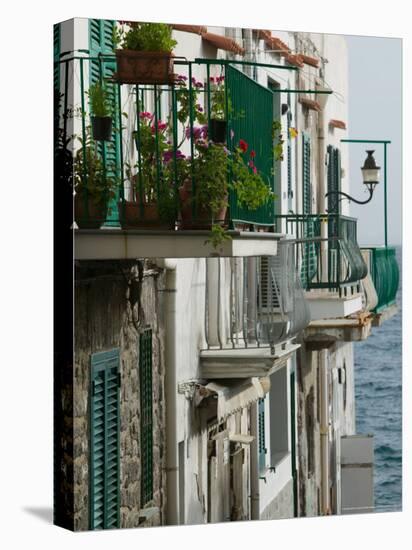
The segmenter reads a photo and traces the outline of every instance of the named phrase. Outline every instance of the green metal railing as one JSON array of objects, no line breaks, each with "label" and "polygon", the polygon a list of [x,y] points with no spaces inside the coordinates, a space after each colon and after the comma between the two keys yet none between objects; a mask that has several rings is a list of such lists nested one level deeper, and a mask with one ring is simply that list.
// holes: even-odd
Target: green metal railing
[{"label": "green metal railing", "polygon": [[361,249],[369,252],[369,271],[377,293],[378,298],[378,302],[373,312],[378,313],[396,302],[396,296],[399,284],[399,276],[400,276],[398,263],[396,257],[396,249],[393,247],[370,247]]},{"label": "green metal railing", "polygon": [[359,290],[359,283],[367,274],[367,267],[357,243],[357,219],[337,214],[314,214],[312,215],[284,215],[276,217],[276,230],[283,232],[294,237],[297,242],[296,251],[297,257],[296,261],[300,274],[303,287],[308,290],[315,289],[326,289],[346,294],[355,290]]},{"label": "green metal railing", "polygon": [[[176,58],[174,62],[177,79],[170,85],[121,85],[113,74],[114,55],[91,56],[85,51],[63,53],[55,64],[59,69],[60,108],[58,113],[63,143],[72,138],[69,149],[73,157],[75,189],[75,219],[80,228],[97,228],[104,224],[143,228],[159,227],[173,229],[181,227],[200,228],[208,209],[201,192],[205,171],[209,169],[214,182],[223,174],[223,202],[227,202],[227,214],[224,207],[214,221],[232,228],[240,222],[274,227],[274,200],[254,209],[242,206],[232,186],[234,177],[229,162],[242,139],[247,145],[247,152],[242,153],[245,165],[258,172],[270,190],[274,191],[273,170],[273,92],[255,82],[234,66],[238,63],[209,59],[184,60]],[[87,93],[93,74],[108,90],[112,107],[113,130],[109,141],[95,141],[91,132],[90,109]],[[226,137],[223,143],[212,136],[212,125],[215,111],[226,120]],[[201,155],[211,146],[217,155]],[[226,165],[222,150],[228,159]]]}]

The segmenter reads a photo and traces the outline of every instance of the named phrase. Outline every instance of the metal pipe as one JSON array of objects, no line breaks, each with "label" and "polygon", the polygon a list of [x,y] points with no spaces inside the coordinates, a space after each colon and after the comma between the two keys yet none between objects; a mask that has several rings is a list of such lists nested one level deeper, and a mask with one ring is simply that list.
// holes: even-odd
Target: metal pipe
[{"label": "metal pipe", "polygon": [[251,496],[250,494],[251,502],[251,520],[260,520],[260,503],[259,480],[258,448],[258,416],[257,401],[250,406],[250,430],[253,440],[250,446],[250,484]]},{"label": "metal pipe", "polygon": [[165,386],[166,408],[166,486],[167,490],[166,511],[166,525],[179,525],[179,471],[177,425],[177,396],[176,363],[176,295],[177,291],[176,284],[176,261],[170,260],[158,260],[158,265],[166,269],[165,308],[166,313],[165,318],[166,335],[165,340]]},{"label": "metal pipe", "polygon": [[321,509],[322,515],[330,515],[329,488],[329,414],[328,391],[328,349],[323,349],[319,351],[319,355],[320,365],[317,367],[320,368],[320,433],[321,455]]}]

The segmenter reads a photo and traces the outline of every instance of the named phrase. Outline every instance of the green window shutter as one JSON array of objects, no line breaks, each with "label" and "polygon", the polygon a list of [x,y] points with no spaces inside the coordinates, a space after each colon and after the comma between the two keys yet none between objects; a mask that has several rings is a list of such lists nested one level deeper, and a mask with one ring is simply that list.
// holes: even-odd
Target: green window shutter
[{"label": "green window shutter", "polygon": [[259,467],[260,471],[264,470],[266,466],[266,455],[267,449],[266,450],[265,432],[265,398],[260,398],[258,402],[258,443],[259,463]]},{"label": "green window shutter", "polygon": [[[115,21],[111,20],[89,19],[89,43],[90,57],[94,58],[104,54],[112,56],[111,60],[107,58],[93,59],[90,62],[90,85],[100,81],[105,83],[113,113],[113,131],[111,141],[98,144],[98,149],[103,158],[107,168],[107,176],[120,178],[121,174],[121,135],[118,130],[120,125],[119,116],[120,109],[119,100],[119,85],[114,82],[110,81],[116,69],[116,63],[114,55],[113,31],[115,27]],[[119,197],[118,192],[109,204],[107,217],[105,226],[118,226],[118,211],[117,204]]]},{"label": "green window shutter", "polygon": [[303,214],[311,214],[312,210],[311,205],[312,204],[311,197],[311,146],[310,137],[304,133],[302,134],[303,140],[302,169],[302,181],[303,187],[302,198]]},{"label": "green window shutter", "polygon": [[289,209],[293,208],[292,207],[292,200],[293,196],[292,185],[292,146],[290,134],[292,119],[290,93],[288,93],[287,100],[288,107],[287,118],[287,187],[288,201]]},{"label": "green window shutter", "polygon": [[[338,197],[334,192],[341,190],[341,183],[340,179],[341,169],[340,150],[330,145],[327,148],[328,161],[327,168],[327,187],[328,193],[332,192],[334,194],[328,196],[328,214],[340,214],[341,207]],[[337,217],[329,219],[328,227],[328,238],[337,237],[339,234],[339,221]],[[338,246],[338,242],[334,239],[329,242],[329,261],[335,261],[336,250]]]},{"label": "green window shutter", "polygon": [[[311,143],[310,136],[303,132],[302,135],[302,214],[309,216],[312,212],[311,181]],[[311,280],[314,276],[316,272],[316,243],[306,243],[303,248],[303,253],[301,273],[301,278],[304,288],[308,288]],[[304,221],[303,236],[305,238],[315,237],[317,233],[317,225],[314,218],[309,217]]]},{"label": "green window shutter", "polygon": [[141,442],[141,506],[147,504],[153,497],[153,400],[152,396],[153,392],[152,381],[152,330],[148,329],[139,336],[139,367],[140,389],[140,420]]},{"label": "green window shutter", "polygon": [[53,54],[54,64],[54,89],[60,90],[60,64],[56,62],[58,62],[60,58],[61,42],[61,24],[55,24],[53,28]]},{"label": "green window shutter", "polygon": [[119,348],[93,354],[91,358],[91,395],[90,418],[90,529],[107,529],[120,527],[120,455],[119,451],[120,433],[120,395]]}]

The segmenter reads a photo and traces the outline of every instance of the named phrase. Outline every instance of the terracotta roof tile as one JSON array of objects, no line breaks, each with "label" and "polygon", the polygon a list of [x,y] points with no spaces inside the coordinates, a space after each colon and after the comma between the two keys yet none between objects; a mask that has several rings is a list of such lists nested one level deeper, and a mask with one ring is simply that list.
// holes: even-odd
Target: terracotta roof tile
[{"label": "terracotta roof tile", "polygon": [[289,54],[285,56],[285,59],[289,64],[302,68],[304,65],[303,61],[300,55],[298,54]]},{"label": "terracotta roof tile", "polygon": [[314,110],[318,112],[322,109],[321,108],[320,104],[318,101],[307,98],[299,98],[299,101],[302,105],[311,110]]},{"label": "terracotta roof tile", "polygon": [[319,67],[319,59],[305,54],[299,54],[299,55],[302,59],[303,63],[310,65],[317,68]]},{"label": "terracotta roof tile", "polygon": [[337,128],[341,129],[346,130],[346,123],[343,121],[335,119],[331,119],[329,122],[329,126],[333,128]]},{"label": "terracotta roof tile", "polygon": [[230,38],[226,37],[220,35],[206,32],[208,33],[202,33],[202,39],[205,40],[217,48],[235,53],[235,54],[244,55],[245,49],[239,45],[236,41]]},{"label": "terracotta roof tile", "polygon": [[173,29],[179,31],[192,33],[201,35],[205,33],[207,33],[207,27],[203,26],[194,25],[178,24],[173,24],[171,25]]}]

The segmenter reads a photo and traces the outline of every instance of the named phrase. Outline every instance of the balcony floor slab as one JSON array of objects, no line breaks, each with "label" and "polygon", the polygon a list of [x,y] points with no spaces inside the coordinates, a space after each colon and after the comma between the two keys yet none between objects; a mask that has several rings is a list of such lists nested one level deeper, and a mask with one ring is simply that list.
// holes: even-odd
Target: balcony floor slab
[{"label": "balcony floor slab", "polygon": [[300,344],[294,344],[289,342],[278,346],[272,351],[269,347],[254,348],[222,349],[204,350],[200,352],[200,374],[202,378],[210,379],[262,377],[272,374],[277,370],[285,365],[285,363],[300,346]]},{"label": "balcony floor slab", "polygon": [[362,341],[368,338],[371,333],[371,329],[374,316],[368,313],[364,314],[362,313],[358,315],[350,318],[334,319],[327,319],[312,321],[304,331],[304,339],[307,346],[314,350],[326,348],[337,342],[351,342]]},{"label": "balcony floor slab", "polygon": [[211,235],[210,231],[183,231],[123,230],[114,228],[94,230],[74,230],[74,252],[76,260],[132,260],[138,258],[183,258],[256,256],[277,255],[277,241],[284,236],[278,233],[256,232],[228,231],[230,238],[215,249],[208,240]]},{"label": "balcony floor slab", "polygon": [[397,304],[392,304],[378,313],[374,314],[373,322],[373,326],[377,326],[378,327],[391,318],[395,315],[396,315],[398,311],[398,307]]},{"label": "balcony floor slab", "polygon": [[311,319],[312,321],[330,319],[337,319],[346,317],[357,313],[362,310],[362,295],[359,293],[347,296],[341,296],[337,293],[325,292],[317,292],[312,291],[304,293],[309,306]]}]

